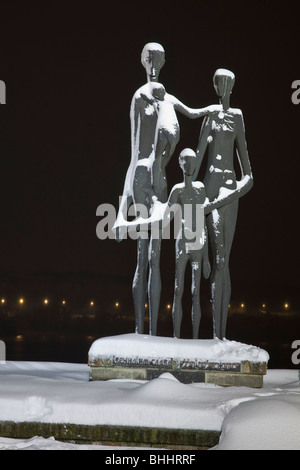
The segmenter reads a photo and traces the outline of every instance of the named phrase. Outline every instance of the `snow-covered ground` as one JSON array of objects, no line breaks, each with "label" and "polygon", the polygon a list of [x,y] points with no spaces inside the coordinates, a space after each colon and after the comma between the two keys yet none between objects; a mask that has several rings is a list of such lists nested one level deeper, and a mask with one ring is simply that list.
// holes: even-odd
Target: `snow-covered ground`
[{"label": "snow-covered ground", "polygon": [[[158,378],[151,381],[114,380],[103,382],[89,382],[89,367],[84,364],[25,362],[8,362],[0,365],[0,421],[36,421],[50,423],[100,424],[167,427],[215,430],[222,430],[220,442],[214,449],[289,449],[300,450],[300,386],[298,370],[269,370],[264,379],[264,387],[260,389],[241,387],[221,387],[205,383],[183,384],[168,373],[163,374]],[[0,438],[0,449],[46,449],[87,450],[91,446],[62,443],[53,439],[44,439],[38,436],[28,440],[20,440]],[[96,450],[104,450],[104,446],[92,446]]]}]

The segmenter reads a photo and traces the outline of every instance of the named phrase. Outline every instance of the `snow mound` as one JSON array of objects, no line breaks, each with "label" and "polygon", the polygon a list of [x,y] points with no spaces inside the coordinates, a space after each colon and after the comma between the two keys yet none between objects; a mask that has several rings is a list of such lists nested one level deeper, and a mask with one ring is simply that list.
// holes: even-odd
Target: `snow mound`
[{"label": "snow mound", "polygon": [[284,401],[273,397],[271,398],[244,402],[231,409],[225,418],[223,424],[220,442],[214,449],[217,450],[300,450],[300,410],[299,401],[294,403],[291,397],[291,402]]}]

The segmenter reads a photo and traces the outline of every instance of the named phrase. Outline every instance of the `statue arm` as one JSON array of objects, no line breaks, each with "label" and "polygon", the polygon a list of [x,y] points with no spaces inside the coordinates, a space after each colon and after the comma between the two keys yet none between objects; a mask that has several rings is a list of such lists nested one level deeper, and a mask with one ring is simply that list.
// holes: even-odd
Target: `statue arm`
[{"label": "statue arm", "polygon": [[206,115],[207,115],[210,110],[210,106],[203,108],[194,109],[189,107],[185,105],[175,97],[171,96],[175,110],[180,112],[184,115],[192,119],[194,119],[202,117]]},{"label": "statue arm", "polygon": [[237,189],[228,189],[222,186],[219,191],[218,197],[212,200],[207,199],[204,205],[205,216],[214,210],[224,206],[230,203],[246,194],[251,188],[253,184],[253,180],[251,179],[249,175],[245,175],[241,180],[237,182]]},{"label": "statue arm", "polygon": [[144,92],[140,92],[142,93],[140,95],[143,100],[149,104],[152,105],[157,101],[153,96]]},{"label": "statue arm", "polygon": [[179,188],[175,185],[172,189],[168,199],[168,206],[171,207],[173,205],[178,203],[179,192]]},{"label": "statue arm", "polygon": [[136,157],[136,153],[137,154],[139,149],[136,148],[137,138],[137,134],[139,126],[140,112],[140,107],[141,97],[134,97],[132,101],[132,103],[130,113],[131,135],[131,140],[132,156]]},{"label": "statue arm", "polygon": [[160,200],[160,184],[161,164],[161,156],[156,156],[156,157],[153,163],[152,170],[152,183],[153,187],[154,193]]},{"label": "statue arm", "polygon": [[205,279],[208,279],[211,273],[211,267],[209,258],[208,241],[208,231],[206,223],[205,224],[205,240],[203,250],[203,274]]},{"label": "statue arm", "polygon": [[177,204],[178,204],[179,199],[180,189],[176,184],[172,189],[169,196],[167,204],[168,206],[168,213],[167,211],[168,220],[170,221],[174,218],[174,214],[178,208]]},{"label": "statue arm", "polygon": [[197,179],[200,168],[208,145],[208,139],[210,131],[209,120],[207,116],[206,116],[202,124],[198,143],[196,151],[197,159],[196,167],[194,173],[193,178],[193,182]]},{"label": "statue arm", "polygon": [[[251,167],[248,153],[245,132],[244,122],[242,113],[237,115],[237,124],[236,145],[237,153],[241,169],[242,177],[249,176],[249,187],[250,185],[250,181],[253,185],[253,179]],[[252,186],[248,188],[251,189]]]}]

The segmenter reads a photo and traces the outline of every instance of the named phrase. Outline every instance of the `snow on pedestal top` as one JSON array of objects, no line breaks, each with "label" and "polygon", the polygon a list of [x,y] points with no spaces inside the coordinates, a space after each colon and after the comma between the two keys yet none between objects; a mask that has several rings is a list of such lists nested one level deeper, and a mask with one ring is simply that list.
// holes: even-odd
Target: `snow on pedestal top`
[{"label": "snow on pedestal top", "polygon": [[235,363],[243,361],[258,362],[268,362],[269,356],[266,351],[257,347],[230,340],[208,339],[199,340],[191,339],[182,339],[152,336],[133,333],[131,334],[119,335],[101,338],[95,341],[92,345],[89,351],[89,361],[92,362],[100,358],[124,357],[122,358],[158,359],[162,358],[167,359],[194,359],[205,362],[231,362]]}]

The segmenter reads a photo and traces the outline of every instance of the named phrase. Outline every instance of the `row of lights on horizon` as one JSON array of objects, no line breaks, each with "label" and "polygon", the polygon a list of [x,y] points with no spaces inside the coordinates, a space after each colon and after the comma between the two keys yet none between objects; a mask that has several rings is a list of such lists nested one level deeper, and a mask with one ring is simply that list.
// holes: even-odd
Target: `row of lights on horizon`
[{"label": "row of lights on horizon", "polygon": [[[25,299],[22,297],[18,299],[18,304],[23,305],[21,304],[25,304]],[[48,305],[50,302],[48,298],[46,298],[42,300],[42,302],[43,304]],[[1,298],[1,303],[2,305],[6,303],[8,301],[4,298]],[[64,299],[59,303],[62,305],[66,305],[67,303],[68,302]],[[91,307],[95,305],[94,301],[90,301],[89,304]]]},{"label": "row of lights on horizon", "polygon": [[[290,304],[286,302],[286,303],[283,304],[284,309],[287,310],[290,308]],[[268,309],[267,308],[267,306],[264,302],[262,305],[261,303],[261,308],[264,310]],[[245,303],[241,303],[240,306],[240,308],[244,309],[246,308],[246,304]],[[231,307],[230,303],[229,306],[230,307]]]},{"label": "row of lights on horizon", "polygon": [[[25,303],[25,299],[22,297],[18,299],[18,303],[21,305]],[[44,298],[42,302],[44,305],[48,305],[50,302],[48,298]],[[286,303],[283,304],[284,309],[287,310],[290,308],[290,304],[286,302]],[[114,307],[119,309],[120,305],[119,301],[114,301]],[[171,310],[173,305],[169,303],[165,305],[167,310]],[[89,307],[94,307],[95,305],[94,299],[89,302]],[[240,302],[240,308],[242,309],[246,309],[246,304],[242,302],[241,304]],[[4,298],[1,298],[1,303],[2,305],[6,303],[8,301]],[[67,301],[64,299],[59,303],[62,305],[66,305]],[[261,304],[261,309],[266,309],[267,305],[265,303]],[[148,304],[146,303],[144,308],[148,308]],[[229,304],[229,309],[231,306],[231,304]]]},{"label": "row of lights on horizon", "polygon": [[[23,305],[25,303],[25,299],[22,297],[18,299],[18,303],[21,305]],[[44,298],[42,302],[43,304],[48,305],[50,302],[48,298]],[[92,299],[89,303],[90,308],[95,306],[95,303]],[[67,303],[68,302],[64,299],[59,303],[62,305],[66,305]],[[117,300],[114,304],[115,308],[117,308],[121,305],[120,304]],[[6,299],[5,298],[1,298],[1,303],[2,305],[6,303]],[[147,307],[147,304],[145,304],[145,307]]]}]

